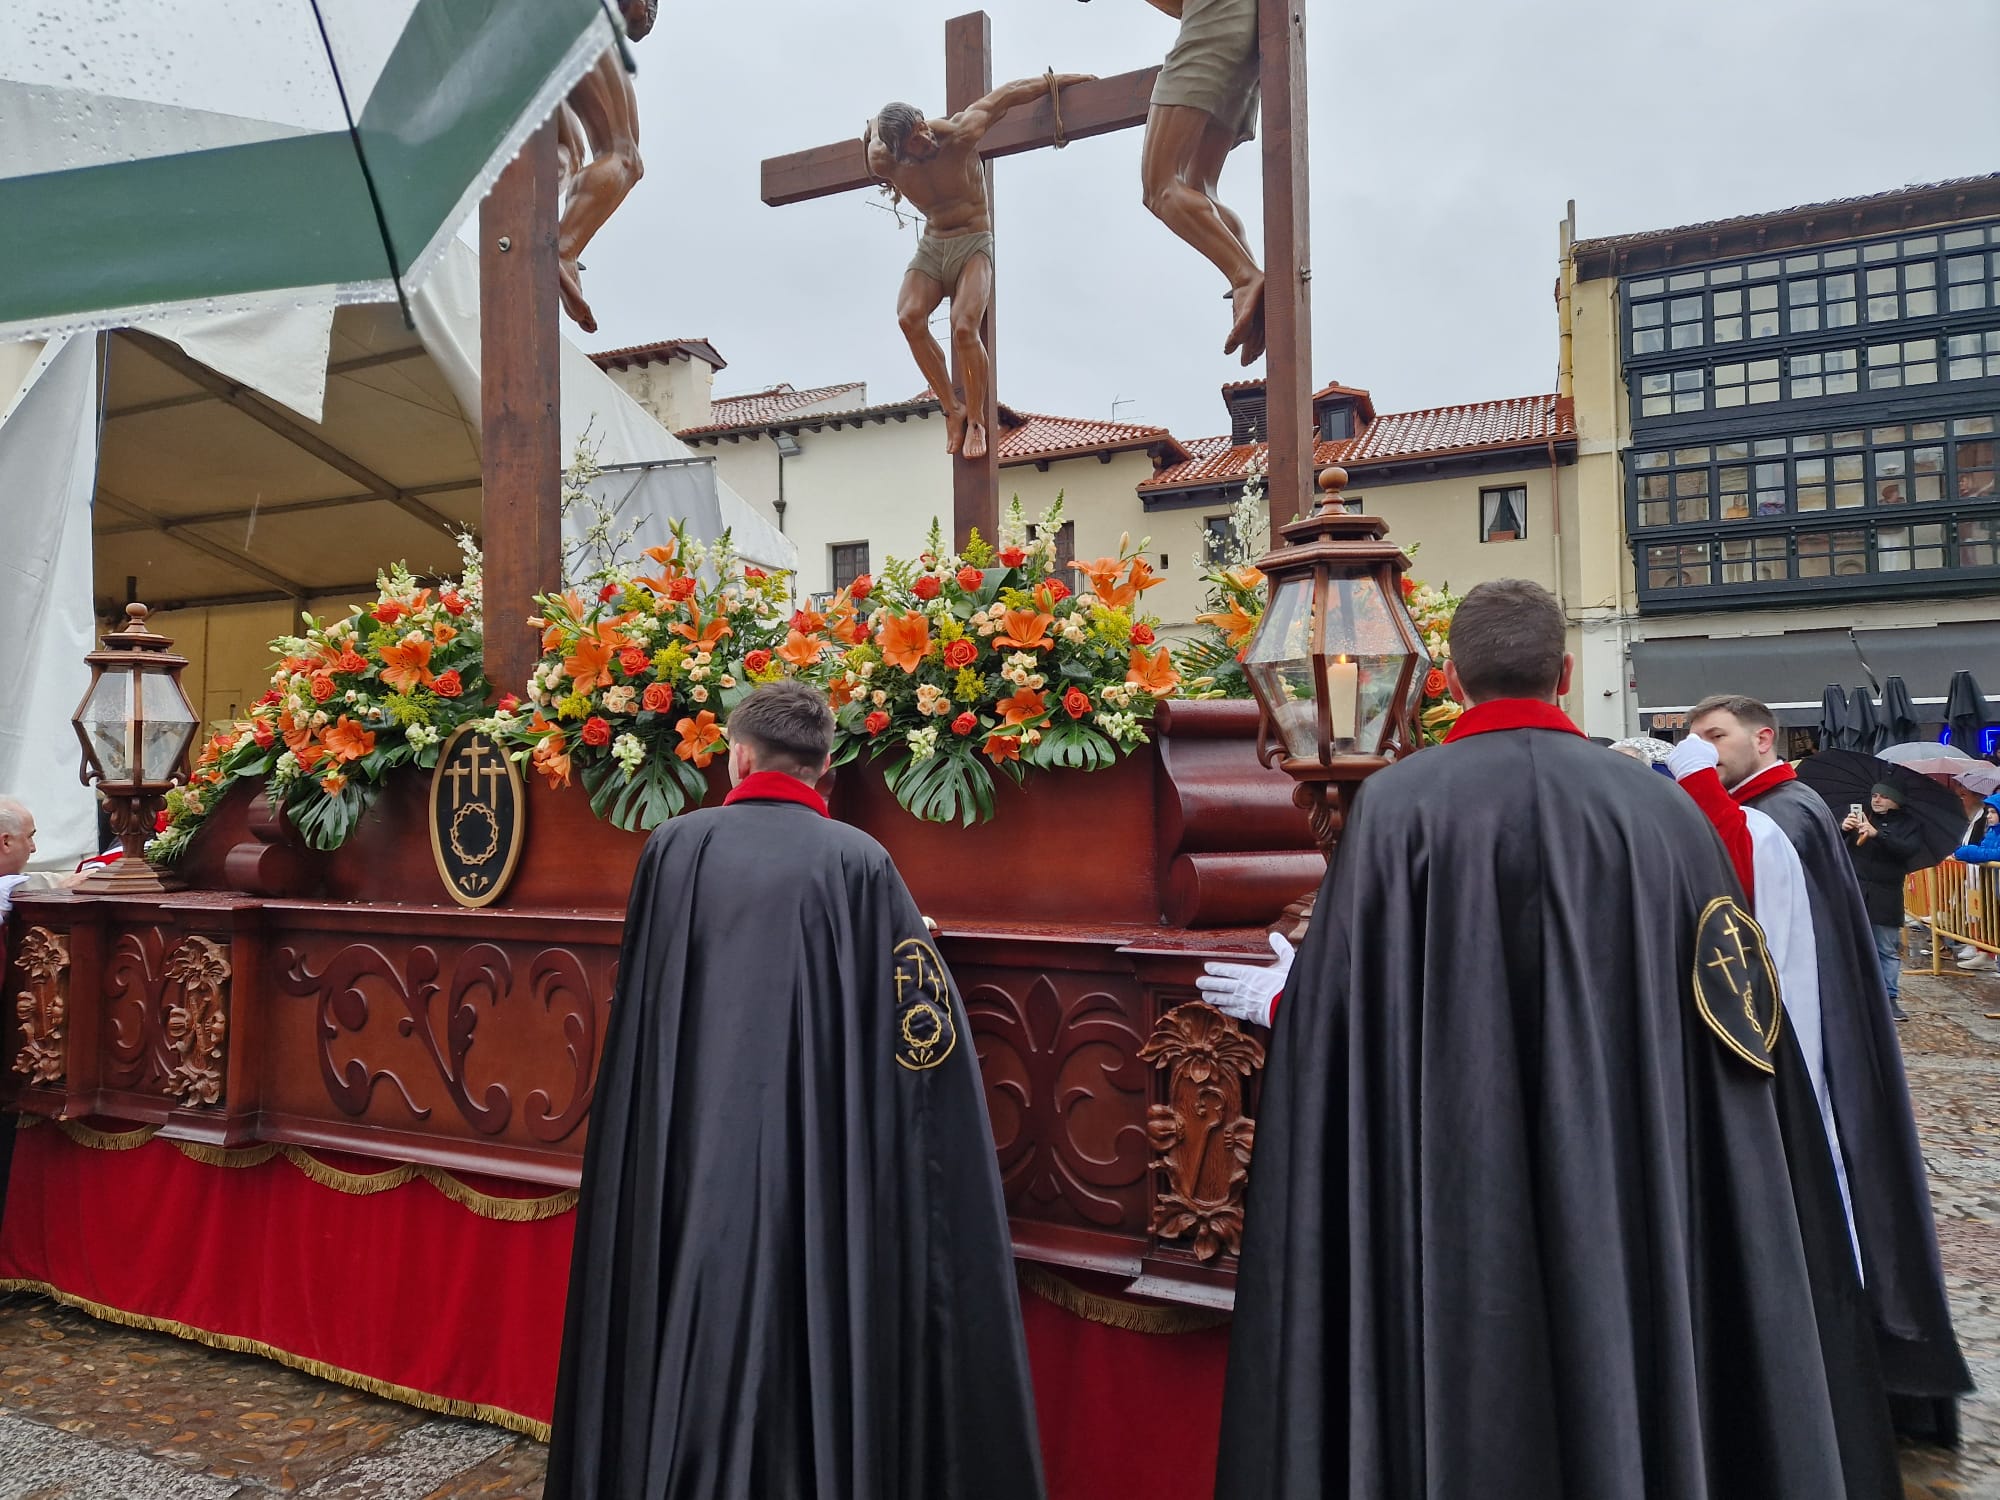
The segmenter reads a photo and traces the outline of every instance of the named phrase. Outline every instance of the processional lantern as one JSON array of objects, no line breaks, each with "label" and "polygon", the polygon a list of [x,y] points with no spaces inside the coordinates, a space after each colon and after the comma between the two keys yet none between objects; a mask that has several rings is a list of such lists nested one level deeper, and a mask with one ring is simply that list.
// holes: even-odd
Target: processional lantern
[{"label": "processional lantern", "polygon": [[1258,754],[1264,765],[1277,764],[1297,782],[1293,800],[1309,814],[1320,849],[1330,860],[1348,804],[1360,781],[1418,746],[1417,717],[1430,658],[1404,599],[1402,580],[1411,560],[1390,541],[1383,518],[1347,513],[1339,492],[1349,476],[1336,466],[1320,474],[1321,501],[1310,514],[1280,528],[1286,543],[1256,562],[1268,581],[1268,606],[1242,660],[1260,711]]},{"label": "processional lantern", "polygon": [[145,892],[168,888],[144,857],[144,846],[153,833],[154,815],[165,793],[182,780],[198,720],[179,682],[188,659],[170,652],[171,641],[146,627],[147,606],[128,603],[124,628],[105,634],[101,649],[85,656],[92,673],[88,689],[72,720],[83,751],[80,779],[103,796],[111,826],[123,845],[123,858],[89,875],[79,890]]}]

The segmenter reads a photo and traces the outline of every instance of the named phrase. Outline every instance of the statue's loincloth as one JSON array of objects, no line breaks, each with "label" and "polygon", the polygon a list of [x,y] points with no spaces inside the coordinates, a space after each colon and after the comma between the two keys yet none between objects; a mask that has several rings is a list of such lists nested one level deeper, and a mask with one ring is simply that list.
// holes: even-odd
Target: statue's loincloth
[{"label": "statue's loincloth", "polygon": [[1257,0],[1185,0],[1179,34],[1157,79],[1150,101],[1156,105],[1187,105],[1203,110],[1232,132],[1239,143],[1254,138],[1260,102]]},{"label": "statue's loincloth", "polygon": [[948,294],[954,294],[965,267],[975,255],[984,255],[991,264],[993,237],[991,231],[977,231],[954,235],[935,235],[927,231],[921,237],[908,270],[920,272],[938,282]]}]

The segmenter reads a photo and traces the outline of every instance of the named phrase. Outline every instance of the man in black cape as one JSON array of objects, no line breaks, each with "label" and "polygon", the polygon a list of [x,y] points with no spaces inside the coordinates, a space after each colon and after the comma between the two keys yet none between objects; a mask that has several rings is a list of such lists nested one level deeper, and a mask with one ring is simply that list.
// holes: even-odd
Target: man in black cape
[{"label": "man in black cape", "polygon": [[963,1008],[912,899],[884,850],[864,833],[829,819],[813,785],[825,772],[835,724],[824,697],[790,681],[757,689],[729,717],[731,793],[724,807],[677,816],[654,832],[636,874],[586,1149],[545,1497],[571,1500],[1037,1500],[1043,1490],[1008,1228],[972,1037]]},{"label": "man in black cape", "polygon": [[[1508,580],[1472,590],[1451,627],[1453,695],[1469,705],[1447,743],[1380,772],[1359,792],[1278,1011],[1250,1181],[1216,1493],[1220,1500],[1473,1500],[1818,1500],[1866,1492],[1846,1474],[1810,1278],[1772,1090],[1775,1071],[1804,1066],[1785,1036],[1773,974],[1722,847],[1697,809],[1666,779],[1589,744],[1553,703],[1570,676],[1561,608],[1539,585]],[[1836,1194],[1830,1168],[1804,1188]],[[1869,1470],[1894,1475],[1886,1450]]]},{"label": "man in black cape", "polygon": [[1825,1065],[1845,1165],[1866,1293],[1873,1315],[1881,1368],[1898,1426],[1911,1436],[1956,1443],[1956,1397],[1973,1387],[1955,1336],[1944,1285],[1926,1170],[1916,1134],[1902,1056],[1870,924],[1852,864],[1831,810],[1776,754],[1776,720],[1768,707],[1754,699],[1720,695],[1702,701],[1690,715],[1690,729],[1716,745],[1723,780],[1736,802],[1770,816],[1795,846],[1806,874],[1818,959]]}]

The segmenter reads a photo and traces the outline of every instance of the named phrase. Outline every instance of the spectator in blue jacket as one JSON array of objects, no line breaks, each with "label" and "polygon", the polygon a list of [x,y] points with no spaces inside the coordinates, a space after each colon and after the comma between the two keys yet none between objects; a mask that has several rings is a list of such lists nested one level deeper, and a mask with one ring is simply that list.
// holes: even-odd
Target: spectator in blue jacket
[{"label": "spectator in blue jacket", "polygon": [[1979,842],[1966,844],[1957,849],[1953,857],[1965,864],[2000,863],[2000,792],[1985,798],[1985,831]]}]

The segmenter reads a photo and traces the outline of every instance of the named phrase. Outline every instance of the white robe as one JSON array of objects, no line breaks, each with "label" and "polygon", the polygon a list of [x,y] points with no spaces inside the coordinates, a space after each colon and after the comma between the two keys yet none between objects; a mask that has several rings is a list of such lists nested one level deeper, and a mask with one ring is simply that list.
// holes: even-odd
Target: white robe
[{"label": "white robe", "polygon": [[1860,1254],[1848,1179],[1826,1073],[1815,933],[1805,874],[1795,847],[1769,816],[1748,806],[1744,811],[1753,846],[1755,915],[1778,973],[1782,1001],[1803,1055],[1825,1129],[1859,1272]]}]

